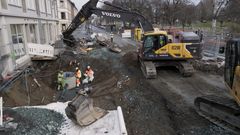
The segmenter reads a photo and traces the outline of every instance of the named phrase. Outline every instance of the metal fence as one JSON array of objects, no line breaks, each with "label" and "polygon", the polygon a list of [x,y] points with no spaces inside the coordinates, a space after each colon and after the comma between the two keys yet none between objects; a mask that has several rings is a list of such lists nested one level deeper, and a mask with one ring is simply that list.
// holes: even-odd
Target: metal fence
[{"label": "metal fence", "polygon": [[203,55],[206,56],[216,58],[223,58],[224,60],[225,54],[220,54],[219,51],[220,47],[224,47],[226,44],[226,40],[225,42],[226,35],[224,33],[219,35],[214,34],[210,33],[204,33],[203,48]]}]

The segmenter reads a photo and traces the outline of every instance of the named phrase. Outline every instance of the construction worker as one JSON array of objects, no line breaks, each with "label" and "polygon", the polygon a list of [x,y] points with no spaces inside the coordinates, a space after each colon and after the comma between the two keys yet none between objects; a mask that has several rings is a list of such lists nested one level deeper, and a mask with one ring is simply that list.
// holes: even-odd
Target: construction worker
[{"label": "construction worker", "polygon": [[77,66],[76,69],[75,75],[76,79],[76,87],[79,87],[81,83],[81,72],[79,68]]},{"label": "construction worker", "polygon": [[61,94],[60,99],[64,99],[64,96],[67,91],[68,86],[67,82],[63,88],[63,90]]},{"label": "construction worker", "polygon": [[57,90],[62,90],[63,89],[65,85],[65,81],[63,73],[63,71],[60,71],[58,74],[58,80],[57,78],[58,85]]},{"label": "construction worker", "polygon": [[87,68],[85,72],[85,75],[87,78],[88,83],[91,83],[93,81],[94,77],[94,73],[90,66],[87,66]]}]

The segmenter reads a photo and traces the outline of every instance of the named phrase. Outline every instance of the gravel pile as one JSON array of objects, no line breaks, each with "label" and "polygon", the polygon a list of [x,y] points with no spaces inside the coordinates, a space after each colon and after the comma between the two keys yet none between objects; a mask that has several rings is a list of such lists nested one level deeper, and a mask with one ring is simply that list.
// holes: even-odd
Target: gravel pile
[{"label": "gravel pile", "polygon": [[214,125],[210,125],[212,126],[209,126],[205,128],[193,128],[188,130],[182,131],[179,133],[177,134],[182,135],[235,135],[235,134],[230,132],[230,131],[225,130],[220,127]]},{"label": "gravel pile", "polygon": [[59,133],[61,126],[64,121],[64,119],[63,115],[52,110],[36,108],[16,108],[18,109],[10,110],[6,110],[4,111],[4,115],[9,115],[7,116],[11,117],[15,119],[11,122],[17,123],[18,125],[16,130],[10,130],[6,132],[0,132],[0,135],[4,134],[5,135],[9,134],[10,135],[56,135]]}]

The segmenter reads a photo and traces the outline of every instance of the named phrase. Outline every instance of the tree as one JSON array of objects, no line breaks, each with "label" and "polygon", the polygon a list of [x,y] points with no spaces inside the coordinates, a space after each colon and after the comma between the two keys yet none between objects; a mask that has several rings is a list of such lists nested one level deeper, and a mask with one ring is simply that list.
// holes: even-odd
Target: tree
[{"label": "tree", "polygon": [[224,7],[226,7],[229,2],[229,0],[213,0],[213,11],[212,24],[212,28],[215,33],[216,31],[217,18]]},{"label": "tree", "polygon": [[[185,6],[189,5],[191,3],[187,0],[163,0],[163,8],[162,6],[163,14],[164,18],[169,25],[171,26],[175,24],[176,20],[177,20],[182,17],[184,10]],[[181,19],[184,20],[186,19]]]},{"label": "tree", "polygon": [[230,20],[237,23],[240,23],[240,16],[239,12],[240,2],[239,0],[232,0],[228,2],[230,3],[226,6],[224,16],[226,18],[230,21]]}]

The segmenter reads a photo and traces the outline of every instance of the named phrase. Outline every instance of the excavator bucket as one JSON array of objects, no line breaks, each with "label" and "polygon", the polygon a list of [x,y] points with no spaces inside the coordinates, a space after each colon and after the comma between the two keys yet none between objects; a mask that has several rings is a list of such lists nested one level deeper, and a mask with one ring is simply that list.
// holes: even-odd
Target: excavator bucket
[{"label": "excavator bucket", "polygon": [[93,106],[93,100],[90,98],[86,96],[79,94],[68,104],[68,105],[65,110],[67,117],[70,119],[75,123],[80,125],[81,126],[87,126],[93,123],[107,114],[108,112],[100,108],[96,107]]}]

